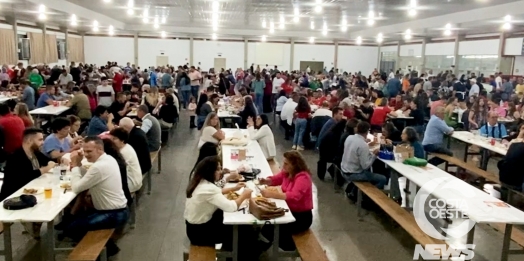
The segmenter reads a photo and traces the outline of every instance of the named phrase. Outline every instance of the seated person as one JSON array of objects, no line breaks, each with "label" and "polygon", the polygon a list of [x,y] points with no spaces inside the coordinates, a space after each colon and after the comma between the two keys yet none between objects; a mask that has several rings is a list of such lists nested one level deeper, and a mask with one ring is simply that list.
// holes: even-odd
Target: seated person
[{"label": "seated person", "polygon": [[[329,162],[333,163],[336,156],[337,150],[333,149],[338,147],[340,139],[344,131],[347,124],[346,120],[342,119],[342,120],[338,122],[327,130],[325,134],[320,141],[318,146],[319,154],[319,159],[317,163],[317,174],[320,180],[324,180],[327,164]],[[334,173],[330,171],[332,178]]]},{"label": "seated person", "polygon": [[175,122],[178,117],[178,110],[175,104],[174,100],[173,95],[169,95],[165,97],[165,101],[163,105],[162,104],[159,110],[159,122],[162,128],[167,129],[171,128]]},{"label": "seated person", "polygon": [[320,106],[326,101],[326,97],[323,94],[323,93],[322,89],[317,89],[313,94],[313,96],[311,102],[316,105],[319,106]]},{"label": "seated person", "polygon": [[[312,224],[313,218],[312,212],[313,206],[313,198],[311,174],[305,161],[299,152],[295,151],[289,151],[284,153],[283,166],[281,171],[277,174],[266,179],[260,179],[260,184],[264,184],[272,186],[281,186],[282,192],[267,190],[269,189],[260,190],[263,197],[285,200],[296,221],[288,224],[280,225],[279,244],[282,249],[288,251],[294,250],[295,246],[291,235],[308,230]],[[273,226],[264,226],[262,230],[262,235],[269,240],[273,240]]]},{"label": "seated person", "polygon": [[36,107],[39,108],[41,108],[49,105],[53,105],[55,98],[53,95],[55,91],[54,86],[48,85],[46,88],[45,92],[42,93],[37,101]]},{"label": "seated person", "polygon": [[[186,207],[184,213],[184,217],[186,225],[186,233],[191,245],[200,246],[209,246],[213,247],[218,243],[230,244],[232,240],[232,232],[226,231],[227,227],[223,223],[223,216],[224,212],[236,212],[243,201],[251,197],[252,190],[245,188],[242,194],[235,200],[228,200],[220,188],[214,183],[220,180],[222,169],[217,156],[211,156],[203,159],[198,163],[195,169],[194,174],[186,190]],[[239,245],[244,245],[243,240],[239,240]],[[247,251],[249,248],[243,250],[241,246],[240,251]],[[240,259],[243,260],[255,260],[253,259]]]},{"label": "seated person", "polygon": [[147,105],[140,105],[137,110],[137,115],[141,122],[137,120],[133,120],[135,125],[139,126],[143,130],[146,135],[147,140],[149,148],[149,152],[155,152],[159,150],[161,145],[161,129],[160,124],[156,118],[150,114]]},{"label": "seated person", "polygon": [[481,126],[479,131],[482,136],[490,138],[501,139],[506,138],[508,135],[507,130],[504,124],[499,124],[498,121],[499,115],[497,112],[491,111],[488,114],[487,124]]},{"label": "seated person", "polygon": [[315,118],[313,117],[323,116],[327,116],[331,117],[333,113],[330,109],[329,106],[329,102],[325,101],[321,104],[321,107],[319,108],[314,112],[312,117]]},{"label": "seated person", "polygon": [[[359,122],[356,128],[356,134],[348,137],[345,141],[344,146],[344,152],[342,158],[341,165],[342,175],[348,182],[359,181],[366,181],[371,183],[380,189],[383,189],[387,181],[386,177],[382,175],[370,172],[369,169],[375,160],[379,150],[377,149],[371,153],[369,147],[366,141],[370,128],[369,122]],[[357,191],[354,190],[349,193],[353,194]]]},{"label": "seated person", "polygon": [[[68,225],[64,232],[69,237],[76,241],[81,240],[84,235],[89,231],[103,229],[114,229],[119,228],[125,225],[129,217],[129,211],[127,207],[127,201],[122,185],[121,173],[117,161],[111,156],[105,153],[104,148],[104,142],[98,137],[87,137],[83,146],[83,152],[76,152],[71,153],[72,178],[71,183],[73,192],[78,194],[84,191],[89,190],[94,208],[93,212],[87,216],[75,217],[71,224]],[[106,245],[109,256],[118,253],[118,247],[111,239]],[[84,155],[88,162],[92,163],[91,167],[87,170],[81,168]]]},{"label": "seated person", "polygon": [[276,155],[276,149],[275,145],[274,136],[270,127],[269,126],[269,122],[268,118],[265,114],[261,114],[257,116],[255,122],[250,117],[248,120],[248,128],[249,136],[252,140],[256,140],[259,144],[262,151],[264,155],[267,160],[273,159]]},{"label": "seated person", "polygon": [[[453,133],[454,129],[448,126],[444,120],[445,109],[441,106],[435,108],[435,112],[431,117],[428,123],[424,134],[424,138],[422,143],[424,150],[428,153],[440,153],[445,154],[449,156],[453,156],[453,152],[446,147],[443,140],[445,135],[450,135]],[[434,157],[427,161],[429,163],[436,166],[445,162],[443,160],[437,157]]]},{"label": "seated person", "polygon": [[2,141],[3,145],[3,151],[8,155],[12,153],[22,145],[23,141],[23,132],[25,128],[23,120],[19,117],[11,113],[9,106],[5,103],[0,103],[0,126],[3,131]]},{"label": "seated person", "polygon": [[374,110],[370,120],[371,128],[374,130],[379,130],[381,127],[386,121],[388,115],[391,111],[389,107],[387,105],[387,100],[385,99],[381,99],[381,101],[379,104]]},{"label": "seated person", "polygon": [[114,126],[112,122],[114,116],[110,113],[108,111],[107,107],[100,105],[96,107],[96,108],[93,116],[89,123],[87,130],[87,136],[96,136],[101,134],[114,128]]},{"label": "seated person", "polygon": [[343,109],[338,107],[334,107],[332,111],[332,118],[325,122],[320,131],[318,135],[317,143],[316,144],[316,148],[318,148],[322,140],[327,134],[329,130],[339,122],[343,120],[344,116],[343,113]]},{"label": "seated person", "polygon": [[129,134],[125,129],[120,127],[112,130],[110,132],[111,137],[115,145],[119,150],[120,153],[125,161],[127,176],[127,184],[130,192],[132,193],[137,191],[141,188],[142,184],[142,173],[138,159],[137,154],[131,145],[128,144]]},{"label": "seated person", "polygon": [[216,144],[217,144],[222,140],[225,138],[225,134],[220,128],[220,122],[218,117],[216,113],[214,112],[210,112],[212,113],[209,113],[203,125],[202,134],[199,141],[198,145],[198,149],[200,149],[204,143],[209,142]]},{"label": "seated person", "polygon": [[79,87],[73,87],[72,91],[73,91],[74,96],[71,100],[67,102],[66,106],[71,107],[74,109],[76,115],[82,119],[83,120],[90,120],[92,116],[90,104],[89,99],[89,97],[81,91]]},{"label": "seated person", "polygon": [[382,136],[385,140],[386,145],[395,145],[401,142],[401,132],[397,129],[393,123],[390,122],[386,122],[382,127]]},{"label": "seated person", "polygon": [[257,115],[257,112],[252,99],[250,96],[248,96],[244,98],[245,103],[244,105],[244,109],[238,113],[238,116],[240,116],[240,121],[237,122],[240,128],[246,128],[247,126],[247,119],[250,117],[254,119]]},{"label": "seated person", "polygon": [[390,106],[392,110],[395,111],[402,109],[403,105],[404,105],[402,99],[402,95],[400,94],[398,94],[394,97],[396,98],[391,98],[389,104],[389,108]]},{"label": "seated person", "polygon": [[51,129],[53,133],[46,137],[43,146],[43,151],[46,155],[48,157],[54,160],[60,160],[63,155],[70,152],[70,151],[80,149],[81,145],[79,144],[74,145],[74,142],[79,139],[73,140],[69,139],[70,125],[70,121],[66,118],[60,117],[54,119],[51,124]]},{"label": "seated person", "polygon": [[147,138],[144,132],[140,128],[136,128],[133,121],[129,117],[125,117],[120,120],[119,127],[121,127],[127,131],[129,135],[128,143],[136,152],[142,173],[143,176],[145,174],[151,169],[152,165],[150,155],[148,147]]},{"label": "seated person", "polygon": [[419,140],[418,135],[414,129],[414,128],[410,127],[406,127],[402,132],[401,136],[402,142],[403,144],[407,144],[411,146],[414,150],[414,157],[422,159],[426,158],[425,157],[425,152]]},{"label": "seated person", "polygon": [[411,121],[413,125],[410,127],[413,127],[421,136],[423,133],[425,121],[424,117],[424,113],[422,109],[419,109],[419,106],[415,100],[411,100],[413,101],[410,101],[410,106],[408,110],[404,111],[404,115],[406,115],[410,117],[413,117],[413,120]]},{"label": "seated person", "polygon": [[509,188],[518,191],[524,191],[524,172],[520,169],[524,160],[524,125],[521,125],[519,133],[516,139],[512,140],[505,157],[503,160],[499,161],[497,165],[499,169],[499,175],[501,183],[504,185],[501,191],[502,197],[505,201],[507,197],[507,188]]},{"label": "seated person", "polygon": [[370,122],[372,116],[374,112],[374,110],[372,104],[369,100],[365,99],[360,106],[361,107],[356,108],[356,118],[363,121]]},{"label": "seated person", "polygon": [[122,117],[125,117],[131,110],[131,103],[127,101],[126,102],[126,97],[124,93],[121,92],[116,94],[116,98],[115,100],[111,105],[108,110],[113,116],[113,123],[118,123]]}]

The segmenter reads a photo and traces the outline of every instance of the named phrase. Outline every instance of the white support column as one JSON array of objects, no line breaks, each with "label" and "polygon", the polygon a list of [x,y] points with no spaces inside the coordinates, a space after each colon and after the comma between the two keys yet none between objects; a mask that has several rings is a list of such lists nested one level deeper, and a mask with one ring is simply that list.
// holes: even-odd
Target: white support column
[{"label": "white support column", "polygon": [[426,73],[426,45],[428,40],[427,38],[423,38],[422,44],[421,57],[422,58],[421,65],[421,69],[419,75],[419,77],[422,73]]},{"label": "white support column", "polygon": [[[401,68],[400,65],[400,56],[401,58],[400,54],[401,46],[401,41],[398,41],[397,46],[397,57],[396,64],[395,64],[397,68]],[[397,70],[395,69],[394,69],[395,71]]]},{"label": "white support column", "polygon": [[294,47],[295,43],[294,39],[291,39],[290,48],[290,66],[289,71],[292,71],[294,66]]},{"label": "white support column", "polygon": [[[506,34],[505,32],[501,32],[499,38],[499,43],[498,58],[497,67],[498,65],[497,72],[502,72],[502,64],[504,53],[505,46],[506,42]],[[509,74],[512,72],[503,72]]]},{"label": "white support column", "polygon": [[248,40],[246,39],[244,39],[244,66],[243,70],[244,69],[248,68]]},{"label": "white support column", "polygon": [[[194,61],[193,62],[194,58],[194,53],[193,55],[194,49],[194,38],[192,37],[190,37],[190,42],[189,59],[189,65],[192,66]],[[217,68],[216,70],[218,70]]]},{"label": "white support column", "polygon": [[65,53],[66,63],[66,67],[69,66],[69,58],[68,41],[69,36],[68,33],[68,28],[66,27],[60,27],[60,30],[64,33],[65,37]]},{"label": "white support column", "polygon": [[138,32],[135,32],[134,37],[134,63],[136,67],[139,67],[138,62],[139,62],[138,57]]},{"label": "white support column", "polygon": [[455,66],[453,71],[456,76],[458,77],[459,67],[459,62],[460,58],[459,53],[459,44],[462,39],[463,41],[464,36],[462,35],[457,34],[455,38],[454,55],[454,66]]},{"label": "white support column", "polygon": [[337,40],[335,40],[335,44],[334,59],[334,68],[337,69],[338,69],[338,50],[339,44]]},{"label": "white support column", "polygon": [[380,73],[381,67],[381,44],[379,44],[378,47],[377,65],[376,66],[377,69]]}]

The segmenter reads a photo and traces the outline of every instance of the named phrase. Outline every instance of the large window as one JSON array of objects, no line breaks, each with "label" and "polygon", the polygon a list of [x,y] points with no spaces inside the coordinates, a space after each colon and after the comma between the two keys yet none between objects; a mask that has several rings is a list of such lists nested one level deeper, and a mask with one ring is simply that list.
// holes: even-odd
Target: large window
[{"label": "large window", "polygon": [[404,72],[406,72],[410,70],[415,70],[419,72],[423,71],[422,70],[422,57],[420,56],[403,56],[405,57],[400,57],[399,66],[403,71]]},{"label": "large window", "polygon": [[19,33],[18,38],[18,48],[19,50],[18,55],[19,60],[29,60],[30,58],[31,53],[30,52],[30,47],[29,40],[27,37],[27,35],[20,35]]},{"label": "large window", "polygon": [[455,64],[453,55],[428,55],[430,56],[426,56],[426,64],[425,62],[426,71],[430,71],[431,69],[431,74],[436,75],[441,72],[443,72],[447,70],[452,70],[451,66]]},{"label": "large window", "polygon": [[66,58],[66,43],[65,39],[57,39],[58,58],[60,60],[65,60]]},{"label": "large window", "polygon": [[483,74],[487,77],[487,76],[492,75],[498,70],[498,55],[464,55],[459,58],[458,66],[459,74],[466,74],[473,72],[478,75]]}]

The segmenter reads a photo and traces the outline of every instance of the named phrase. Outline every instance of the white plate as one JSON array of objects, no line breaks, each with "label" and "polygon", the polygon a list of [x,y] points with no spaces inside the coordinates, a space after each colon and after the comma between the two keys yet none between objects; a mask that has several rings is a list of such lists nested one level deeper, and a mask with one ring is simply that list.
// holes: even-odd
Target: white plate
[{"label": "white plate", "polygon": [[44,192],[44,188],[42,187],[25,187],[22,189],[36,189],[37,191],[37,192],[33,194],[29,194],[23,193],[25,195],[36,195],[43,194]]}]

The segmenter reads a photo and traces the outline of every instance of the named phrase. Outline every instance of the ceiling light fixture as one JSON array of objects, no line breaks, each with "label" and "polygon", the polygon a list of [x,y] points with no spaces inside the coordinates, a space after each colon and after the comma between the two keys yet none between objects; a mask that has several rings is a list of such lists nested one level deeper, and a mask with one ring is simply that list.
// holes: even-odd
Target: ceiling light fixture
[{"label": "ceiling light fixture", "polygon": [[212,35],[212,39],[215,40],[217,39],[217,34],[213,33]]},{"label": "ceiling light fixture", "polygon": [[164,38],[166,37],[166,32],[165,31],[161,31],[161,37]]},{"label": "ceiling light fixture", "polygon": [[281,15],[280,18],[280,22],[279,27],[280,29],[284,29],[285,27],[285,20],[284,15]]},{"label": "ceiling light fixture", "polygon": [[450,36],[452,33],[451,28],[452,30],[452,25],[449,23],[448,23],[445,25],[445,29],[443,34],[446,36]]},{"label": "ceiling light fixture", "polygon": [[413,17],[417,15],[417,10],[415,8],[411,8],[410,10],[409,8],[408,15],[412,17]]},{"label": "ceiling light fixture", "polygon": [[213,1],[212,5],[212,9],[214,12],[218,12],[219,8],[219,4],[218,1]]},{"label": "ceiling light fixture", "polygon": [[134,6],[134,1],[133,0],[129,0],[127,6],[129,8],[133,8]]},{"label": "ceiling light fixture", "polygon": [[71,17],[70,22],[71,20],[71,25],[74,26],[78,25],[77,24],[77,18],[75,14],[72,14]]},{"label": "ceiling light fixture", "polygon": [[359,45],[363,44],[362,43],[362,37],[360,36],[358,36],[356,40],[356,44]]},{"label": "ceiling light fixture", "polygon": [[98,32],[99,30],[98,25],[99,27],[99,25],[98,21],[94,20],[96,21],[93,21],[93,31]]},{"label": "ceiling light fixture", "polygon": [[270,22],[270,29],[269,31],[272,35],[274,32],[274,22]]},{"label": "ceiling light fixture", "polygon": [[412,17],[417,15],[417,1],[415,0],[411,0],[410,3],[408,11],[408,15]]},{"label": "ceiling light fixture", "polygon": [[505,30],[511,30],[512,26],[511,23],[507,22],[503,24],[502,29]]},{"label": "ceiling light fixture", "polygon": [[266,42],[267,38],[266,35],[262,35],[261,40],[262,42]]},{"label": "ceiling light fixture", "polygon": [[315,25],[314,21],[311,21],[311,25],[310,26],[311,30],[314,30],[315,29]]},{"label": "ceiling light fixture", "polygon": [[378,43],[382,43],[383,41],[383,34],[381,33],[380,32],[377,36],[376,41]]},{"label": "ceiling light fixture", "polygon": [[300,22],[299,21],[299,9],[300,8],[296,7],[294,9],[294,16],[293,21],[296,23]]},{"label": "ceiling light fixture", "polygon": [[315,10],[316,13],[318,13],[322,12],[322,2],[324,1],[320,0],[316,0],[317,5],[316,5],[314,10]]},{"label": "ceiling light fixture", "polygon": [[344,32],[348,31],[347,30],[347,21],[345,17],[344,17],[342,21],[341,31]]},{"label": "ceiling light fixture", "polygon": [[412,38],[412,33],[411,29],[407,29],[404,36],[404,39],[409,40]]},{"label": "ceiling light fixture", "polygon": [[45,20],[47,18],[46,14],[42,13],[40,15],[39,13],[38,19],[41,20]]},{"label": "ceiling light fixture", "polygon": [[161,23],[164,24],[166,23],[166,18],[164,15],[161,20]]},{"label": "ceiling light fixture", "polygon": [[506,22],[510,22],[512,18],[510,15],[506,15],[504,18],[505,23]]},{"label": "ceiling light fixture", "polygon": [[324,22],[322,32],[323,35],[326,36],[328,32],[328,29],[327,24],[328,23]]},{"label": "ceiling light fixture", "polygon": [[315,42],[315,38],[314,37],[310,37],[309,42],[310,43],[314,43]]},{"label": "ceiling light fixture", "polygon": [[213,24],[213,31],[215,31],[215,33],[218,29],[218,25],[217,24]]},{"label": "ceiling light fixture", "polygon": [[375,16],[374,11],[369,11],[368,16],[368,18],[373,19],[374,19]]},{"label": "ceiling light fixture", "polygon": [[110,3],[112,1],[110,0],[104,0],[105,3]]},{"label": "ceiling light fixture", "polygon": [[262,22],[262,27],[265,28],[267,27],[267,23],[265,19],[263,19]]},{"label": "ceiling light fixture", "polygon": [[134,13],[134,9],[130,8],[127,10],[127,14],[129,15],[133,15]]},{"label": "ceiling light fixture", "polygon": [[143,14],[143,22],[147,24],[149,22],[148,15],[148,9],[146,9],[148,8],[144,9]]},{"label": "ceiling light fixture", "polygon": [[375,24],[375,20],[371,18],[367,20],[367,25],[372,26]]},{"label": "ceiling light fixture", "polygon": [[46,6],[42,4],[39,6],[39,11],[40,13],[44,13],[46,10]]},{"label": "ceiling light fixture", "polygon": [[108,29],[108,34],[112,36],[113,34],[114,36],[114,28],[111,24]]}]

